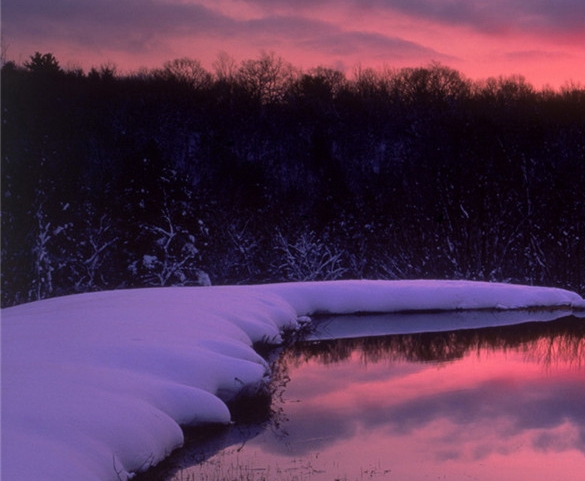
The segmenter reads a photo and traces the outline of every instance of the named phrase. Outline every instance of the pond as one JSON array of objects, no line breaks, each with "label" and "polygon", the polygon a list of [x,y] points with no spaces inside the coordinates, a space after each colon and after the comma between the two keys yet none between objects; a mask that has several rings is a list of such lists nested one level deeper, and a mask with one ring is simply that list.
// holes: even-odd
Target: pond
[{"label": "pond", "polygon": [[[582,480],[585,469],[585,320],[569,316],[548,322],[529,322],[521,325],[428,333],[392,335],[326,340],[327,327],[345,319],[322,319],[315,335],[284,350],[275,362],[274,389],[270,418],[254,424],[241,423],[214,433],[193,434],[190,442],[171,462],[170,480],[322,481],[386,479],[390,480],[463,479],[490,480]],[[375,332],[375,323],[387,325],[387,318],[371,316],[360,320]]]}]

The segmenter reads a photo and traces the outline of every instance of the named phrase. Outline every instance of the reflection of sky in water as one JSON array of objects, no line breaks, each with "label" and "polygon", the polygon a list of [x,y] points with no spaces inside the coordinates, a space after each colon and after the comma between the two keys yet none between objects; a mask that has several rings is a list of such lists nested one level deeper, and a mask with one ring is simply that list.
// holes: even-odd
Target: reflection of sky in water
[{"label": "reflection of sky in water", "polygon": [[[220,455],[224,462],[246,466],[256,470],[243,479],[309,479],[313,480],[352,479],[448,479],[549,480],[553,479],[582,480],[585,472],[585,369],[570,355],[559,355],[564,350],[562,337],[551,337],[502,348],[472,346],[460,359],[433,363],[410,362],[378,356],[374,361],[366,359],[358,344],[341,362],[323,364],[314,356],[301,356],[287,369],[291,380],[284,390],[280,429],[266,431],[257,437],[248,441],[240,451],[232,450]],[[196,479],[214,479],[205,464],[190,468]],[[581,356],[583,351],[581,338],[575,355]]]}]

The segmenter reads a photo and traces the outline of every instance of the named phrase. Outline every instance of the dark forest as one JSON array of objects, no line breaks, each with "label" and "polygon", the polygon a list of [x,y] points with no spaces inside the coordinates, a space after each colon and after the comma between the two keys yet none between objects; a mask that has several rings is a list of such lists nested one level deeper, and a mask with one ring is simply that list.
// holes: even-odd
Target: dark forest
[{"label": "dark forest", "polygon": [[2,307],[70,293],[149,286],[227,284],[354,278],[401,279],[422,278],[482,280],[557,286],[585,293],[585,88],[573,84],[559,90],[536,90],[520,76],[471,81],[440,63],[417,68],[376,71],[357,67],[351,76],[325,67],[302,72],[272,53],[237,63],[220,55],[211,73],[193,59],[176,59],[159,68],[120,75],[112,64],[89,70],[62,69],[54,55],[37,53],[21,66],[9,61],[2,68]]}]

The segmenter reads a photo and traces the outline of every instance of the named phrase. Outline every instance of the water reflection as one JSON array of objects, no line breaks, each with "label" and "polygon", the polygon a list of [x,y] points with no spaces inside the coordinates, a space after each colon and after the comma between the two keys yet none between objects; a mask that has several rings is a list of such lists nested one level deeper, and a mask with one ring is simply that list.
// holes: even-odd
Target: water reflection
[{"label": "water reflection", "polygon": [[[321,320],[316,332],[311,335],[307,341],[291,347],[285,354],[286,360],[285,365],[314,358],[325,364],[341,361],[356,353],[360,354],[363,362],[377,362],[381,360],[420,362],[442,362],[459,359],[470,353],[484,353],[492,351],[503,351],[524,352],[532,361],[548,366],[554,363],[577,365],[585,361],[585,320],[570,316],[560,317],[554,322],[525,322],[521,324],[484,328],[429,332],[431,325],[440,326],[445,322],[429,322],[425,324],[429,331],[399,335],[367,336],[327,339],[332,330],[339,335],[354,316],[336,316]],[[382,314],[373,316],[361,316],[364,320],[362,324],[370,327],[375,324],[396,326],[398,322],[408,324],[410,317],[414,321],[419,318],[419,314]],[[437,314],[425,314],[425,318],[434,317],[441,318],[450,314],[441,313]],[[461,316],[463,313],[454,313],[450,316]],[[472,315],[483,315],[483,313],[472,313]],[[392,321],[391,317],[396,317],[398,321]],[[491,316],[497,313],[484,313]],[[335,323],[336,329],[332,328]]]},{"label": "water reflection", "polygon": [[191,462],[207,461],[175,473],[174,479],[317,480],[406,479],[483,479],[582,480],[585,463],[585,321],[569,317],[552,322],[484,329],[337,340],[313,340],[296,344],[281,355],[277,365],[277,378],[281,380],[274,399],[272,421],[263,425],[236,427],[217,436],[211,446],[191,450]]}]

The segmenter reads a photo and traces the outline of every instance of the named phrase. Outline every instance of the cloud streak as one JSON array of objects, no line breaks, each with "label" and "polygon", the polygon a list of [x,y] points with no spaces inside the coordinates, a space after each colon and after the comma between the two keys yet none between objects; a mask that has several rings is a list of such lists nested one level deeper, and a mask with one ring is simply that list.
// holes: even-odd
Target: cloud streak
[{"label": "cloud streak", "polygon": [[561,0],[553,2],[545,0],[526,1],[522,0],[478,0],[474,1],[458,0],[443,2],[438,2],[430,0],[392,0],[385,2],[405,13],[450,25],[462,25],[484,33],[492,33],[515,32],[536,35],[564,36],[571,33],[580,35],[584,35],[585,23],[585,3],[578,0]]},{"label": "cloud streak", "polygon": [[23,30],[29,35],[41,38],[74,39],[83,44],[92,45],[116,46],[120,48],[132,47],[138,39],[142,41],[159,36],[173,37],[188,34],[207,34],[228,35],[232,33],[236,22],[201,5],[170,5],[150,0],[105,0],[98,2],[79,1],[75,2],[59,1],[51,2],[49,9],[41,2],[35,0],[11,1],[4,3],[4,18],[11,36]]},{"label": "cloud streak", "polygon": [[411,41],[379,33],[348,30],[332,23],[295,16],[269,15],[251,19],[239,19],[220,13],[200,4],[184,4],[162,3],[151,0],[139,1],[135,0],[90,2],[86,1],[68,2],[63,0],[51,2],[50,6],[37,0],[11,1],[5,2],[4,14],[9,36],[17,36],[28,24],[27,35],[40,40],[52,38],[100,48],[127,49],[131,51],[147,50],[153,42],[188,36],[192,38],[204,37],[211,38],[247,39],[257,43],[291,43],[298,47],[316,50],[326,54],[340,55],[353,53],[372,52],[399,57],[427,56],[444,57],[439,52]]},{"label": "cloud streak", "polygon": [[[551,34],[567,35],[571,33],[581,35],[585,35],[585,3],[580,0],[559,0],[553,2],[549,0],[378,0],[357,0],[298,0],[294,7],[306,10],[318,7],[334,7],[338,9],[360,10],[365,9],[378,12],[399,13],[415,18],[452,26],[465,26],[486,33],[498,33],[513,30],[541,35],[544,30]],[[271,10],[281,9],[290,10],[290,2],[286,0],[244,0],[246,3]]]}]

